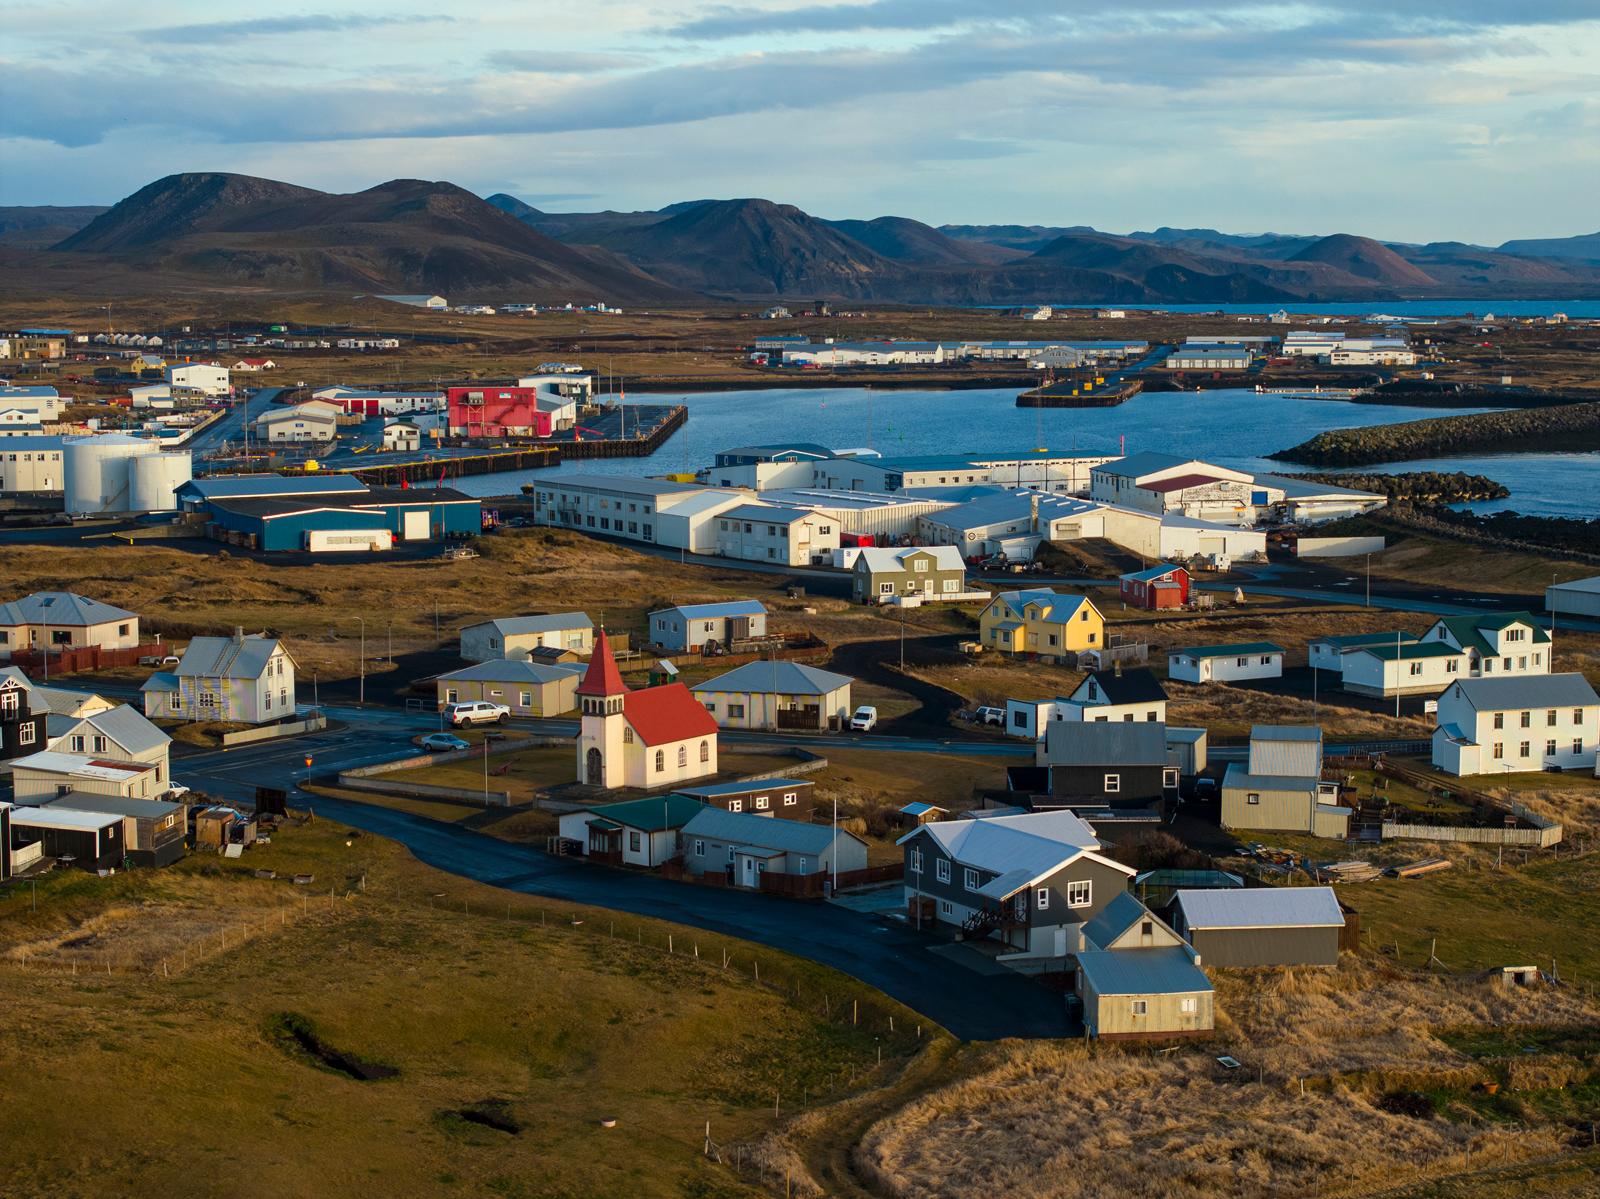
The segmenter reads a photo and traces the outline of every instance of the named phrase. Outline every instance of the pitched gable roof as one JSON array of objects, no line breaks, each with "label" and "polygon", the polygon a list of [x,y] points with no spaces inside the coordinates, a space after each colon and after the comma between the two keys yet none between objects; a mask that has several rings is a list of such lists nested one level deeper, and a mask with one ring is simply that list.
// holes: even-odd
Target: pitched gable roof
[{"label": "pitched gable roof", "polygon": [[1041,613],[1040,620],[1050,623],[1064,623],[1073,619],[1084,606],[1093,607],[1086,597],[1041,588],[1000,593],[995,596],[996,600],[1003,601],[1011,611],[1022,614],[1030,603],[1039,607]]},{"label": "pitched gable roof", "polygon": [[1078,966],[1090,988],[1101,998],[1113,996],[1208,993],[1214,990],[1204,971],[1195,963],[1190,950],[1172,945],[1167,947],[1088,951],[1076,955]]},{"label": "pitched gable roof", "polygon": [[278,639],[258,635],[244,635],[237,633],[232,637],[196,637],[191,640],[174,673],[180,677],[247,679],[253,680],[261,677],[269,661],[280,647]]},{"label": "pitched gable roof", "polygon": [[595,647],[583,680],[576,690],[576,694],[602,697],[626,694],[628,690],[621,678],[604,631],[602,629],[596,639]]},{"label": "pitched gable roof", "polygon": [[1178,890],[1173,897],[1173,908],[1182,910],[1184,922],[1191,930],[1296,927],[1344,927],[1344,916],[1332,887],[1272,887],[1231,890]]},{"label": "pitched gable roof", "polygon": [[[1124,671],[1119,677],[1114,670],[1093,671],[1071,695],[1072,700],[1093,705],[1115,705],[1166,701],[1168,696],[1149,668],[1138,668]],[[1091,694],[1090,682],[1095,685]]]},{"label": "pitched gable roof", "polygon": [[627,692],[624,701],[624,716],[646,746],[656,746],[698,737],[715,737],[719,730],[716,720],[693,696],[683,683],[676,683],[644,690]]},{"label": "pitched gable roof", "polygon": [[1585,707],[1600,704],[1600,698],[1582,673],[1571,672],[1548,675],[1509,676],[1459,680],[1451,686],[1474,710],[1481,711],[1516,708],[1555,707]]},{"label": "pitched gable roof", "polygon": [[461,628],[468,629],[491,625],[502,635],[509,636],[549,632],[557,632],[594,627],[591,619],[583,612],[566,613],[500,618],[475,623]]},{"label": "pitched gable roof", "polygon": [[75,593],[59,591],[43,591],[0,605],[0,625],[48,624],[55,626],[84,626],[137,618],[135,613]]},{"label": "pitched gable roof", "polygon": [[1440,618],[1428,632],[1438,637],[1437,630],[1443,627],[1464,648],[1478,649],[1480,653],[1493,656],[1501,651],[1483,635],[1485,631],[1498,632],[1514,624],[1524,624],[1532,630],[1530,644],[1547,644],[1550,640],[1549,634],[1542,627],[1537,617],[1526,611],[1475,614]]},{"label": "pitched gable roof", "polygon": [[788,661],[759,661],[749,663],[724,674],[695,685],[694,692],[736,692],[823,695],[853,683],[851,677]]},{"label": "pitched gable roof", "polygon": [[737,813],[713,806],[705,806],[683,827],[685,837],[718,838],[741,847],[767,849],[818,856],[828,851],[835,841],[862,840],[846,830],[747,813]]}]

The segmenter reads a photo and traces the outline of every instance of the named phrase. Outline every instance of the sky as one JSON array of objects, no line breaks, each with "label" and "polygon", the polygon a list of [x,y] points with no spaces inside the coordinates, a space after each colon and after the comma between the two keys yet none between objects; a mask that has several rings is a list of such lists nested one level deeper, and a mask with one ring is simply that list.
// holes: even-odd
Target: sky
[{"label": "sky", "polygon": [[546,211],[645,210],[684,200],[762,196],[831,219],[903,215],[930,223],[1088,225],[1118,234],[1168,225],[1245,233],[1357,233],[1392,240],[1498,244],[1511,238],[1568,236],[1600,231],[1600,4],[1595,0],[1188,0],[1002,0],[686,3],[681,0],[480,0],[456,7],[402,0],[302,5],[54,0],[0,4],[0,204],[111,204],[164,174],[217,170],[264,176],[330,191],[356,191],[399,176],[449,180],[484,196],[504,190]]}]

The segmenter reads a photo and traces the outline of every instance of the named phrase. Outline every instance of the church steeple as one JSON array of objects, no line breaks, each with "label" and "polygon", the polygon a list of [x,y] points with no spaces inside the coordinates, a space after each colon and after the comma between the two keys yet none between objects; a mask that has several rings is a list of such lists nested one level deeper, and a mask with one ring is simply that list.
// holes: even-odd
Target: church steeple
[{"label": "church steeple", "polygon": [[624,696],[629,692],[622,680],[604,631],[598,633],[595,646],[584,678],[575,692],[580,697],[582,713],[586,715],[606,715],[619,714],[622,710]]},{"label": "church steeple", "polygon": [[603,629],[599,634],[584,678],[575,691],[580,701],[582,719],[577,744],[577,769],[579,781],[594,785],[609,787],[622,786],[625,776],[624,746],[633,735],[625,730],[624,703],[629,690],[622,680]]}]

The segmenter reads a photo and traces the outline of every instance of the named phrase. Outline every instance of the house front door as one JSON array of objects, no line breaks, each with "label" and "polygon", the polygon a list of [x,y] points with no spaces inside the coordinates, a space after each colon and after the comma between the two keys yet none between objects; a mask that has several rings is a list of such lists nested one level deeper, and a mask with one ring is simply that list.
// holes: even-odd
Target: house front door
[{"label": "house front door", "polygon": [[587,751],[586,760],[586,781],[591,785],[603,785],[602,761],[601,754],[597,748],[591,748]]},{"label": "house front door", "polygon": [[755,871],[755,862],[753,858],[748,857],[744,859],[744,885],[752,887],[756,886]]}]

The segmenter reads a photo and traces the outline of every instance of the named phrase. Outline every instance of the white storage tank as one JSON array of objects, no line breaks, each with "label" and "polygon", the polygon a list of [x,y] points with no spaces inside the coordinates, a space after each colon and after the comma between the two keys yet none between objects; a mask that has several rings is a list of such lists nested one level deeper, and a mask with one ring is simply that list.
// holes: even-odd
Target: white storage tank
[{"label": "white storage tank", "polygon": [[174,490],[192,479],[192,458],[188,452],[164,452],[135,457],[130,462],[131,511],[143,512],[176,511],[178,505]]},{"label": "white storage tank", "polygon": [[101,436],[63,439],[64,509],[69,514],[123,513],[133,511],[130,481],[130,459],[159,452],[160,446],[155,442],[122,434],[109,434]]}]

